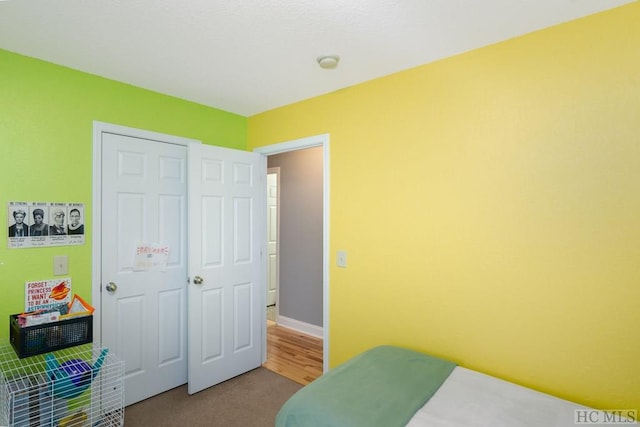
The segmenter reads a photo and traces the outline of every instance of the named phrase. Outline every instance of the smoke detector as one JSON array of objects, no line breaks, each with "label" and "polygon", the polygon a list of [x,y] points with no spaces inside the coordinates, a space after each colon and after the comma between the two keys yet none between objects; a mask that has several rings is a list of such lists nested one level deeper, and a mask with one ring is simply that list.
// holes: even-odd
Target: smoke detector
[{"label": "smoke detector", "polygon": [[338,55],[321,55],[316,58],[317,61],[320,67],[324,69],[333,69],[337,67],[339,60],[340,59]]}]

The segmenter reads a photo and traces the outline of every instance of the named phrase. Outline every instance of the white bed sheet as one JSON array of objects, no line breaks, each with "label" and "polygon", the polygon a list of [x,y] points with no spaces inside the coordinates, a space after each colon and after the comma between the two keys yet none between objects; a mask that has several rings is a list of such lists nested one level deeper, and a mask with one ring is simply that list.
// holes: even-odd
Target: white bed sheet
[{"label": "white bed sheet", "polygon": [[438,390],[431,398],[414,416],[406,426],[411,427],[576,427],[575,418],[575,410],[592,410],[589,408],[561,399],[478,372],[457,366]]}]

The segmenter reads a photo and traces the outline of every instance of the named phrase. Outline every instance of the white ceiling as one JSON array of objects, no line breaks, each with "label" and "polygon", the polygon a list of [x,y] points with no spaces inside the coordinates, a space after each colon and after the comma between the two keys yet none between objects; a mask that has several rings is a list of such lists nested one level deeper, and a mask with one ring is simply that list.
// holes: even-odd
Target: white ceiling
[{"label": "white ceiling", "polygon": [[[624,4],[634,0],[176,0],[0,0],[0,48],[247,116],[339,89]],[[331,70],[320,69],[315,58],[323,54],[338,54],[341,58],[338,68]]]}]

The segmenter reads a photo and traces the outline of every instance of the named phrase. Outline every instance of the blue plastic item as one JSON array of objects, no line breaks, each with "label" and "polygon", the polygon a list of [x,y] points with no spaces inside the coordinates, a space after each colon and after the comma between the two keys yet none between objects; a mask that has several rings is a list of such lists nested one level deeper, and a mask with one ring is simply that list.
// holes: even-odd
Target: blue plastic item
[{"label": "blue plastic item", "polygon": [[92,367],[84,359],[71,359],[60,364],[55,356],[50,353],[45,355],[46,372],[48,377],[51,382],[50,386],[54,397],[69,399],[76,397],[83,393],[90,385],[92,381],[98,374],[109,350],[105,348],[101,352],[98,358]]}]

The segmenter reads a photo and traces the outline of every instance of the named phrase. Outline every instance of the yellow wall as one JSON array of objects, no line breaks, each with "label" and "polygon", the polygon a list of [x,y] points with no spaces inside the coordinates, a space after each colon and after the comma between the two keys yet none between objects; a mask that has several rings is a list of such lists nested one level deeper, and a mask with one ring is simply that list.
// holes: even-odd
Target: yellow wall
[{"label": "yellow wall", "polygon": [[338,249],[348,250],[349,268],[330,270],[330,359],[332,367],[366,348],[383,343],[403,345],[445,357],[466,366],[594,407],[640,408],[640,93],[640,3],[633,4],[251,117],[248,123],[249,149],[326,132],[330,134],[330,240],[332,259]]}]

